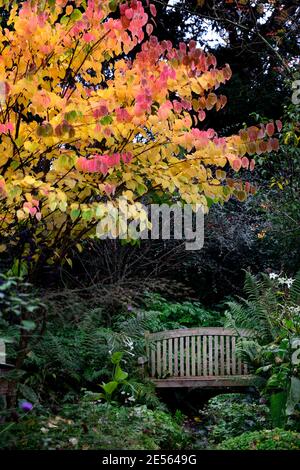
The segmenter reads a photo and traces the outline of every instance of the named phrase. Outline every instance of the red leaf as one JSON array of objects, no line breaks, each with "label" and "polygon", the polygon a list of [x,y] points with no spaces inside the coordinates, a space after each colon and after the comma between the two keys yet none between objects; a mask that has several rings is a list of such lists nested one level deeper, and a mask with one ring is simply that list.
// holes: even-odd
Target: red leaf
[{"label": "red leaf", "polygon": [[275,127],[273,122],[271,122],[266,125],[266,132],[269,137],[270,137],[274,134],[275,130]]},{"label": "red leaf", "polygon": [[278,151],[279,149],[279,140],[276,138],[272,138],[270,142],[271,142],[271,147],[273,151]]},{"label": "red leaf", "polygon": [[150,11],[153,17],[156,17],[157,13],[157,12],[156,8],[154,4],[150,4]]},{"label": "red leaf", "polygon": [[276,120],[276,124],[278,132],[281,132],[282,128],[283,124],[282,126],[282,121],[280,120]]},{"label": "red leaf", "polygon": [[246,182],[244,187],[246,192],[248,192],[249,194],[251,187],[250,182]]},{"label": "red leaf", "polygon": [[263,153],[267,151],[267,143],[265,141],[261,141],[259,144],[259,147],[261,151],[261,153]]}]

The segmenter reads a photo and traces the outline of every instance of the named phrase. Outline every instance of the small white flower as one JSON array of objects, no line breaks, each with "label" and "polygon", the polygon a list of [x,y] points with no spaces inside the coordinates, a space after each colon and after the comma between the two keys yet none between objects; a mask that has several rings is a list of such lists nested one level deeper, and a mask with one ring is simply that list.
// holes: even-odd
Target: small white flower
[{"label": "small white flower", "polygon": [[300,313],[300,306],[294,307],[295,306],[292,306],[288,307],[288,310],[292,313]]},{"label": "small white flower", "polygon": [[270,273],[269,275],[270,279],[276,279],[280,276],[278,274],[274,273]]},{"label": "small white flower", "polygon": [[294,281],[294,279],[290,278],[288,279],[286,279],[286,284],[288,288],[292,288],[291,287]]},{"label": "small white flower", "polygon": [[78,443],[78,439],[76,438],[70,438],[69,441],[73,446],[76,446]]}]

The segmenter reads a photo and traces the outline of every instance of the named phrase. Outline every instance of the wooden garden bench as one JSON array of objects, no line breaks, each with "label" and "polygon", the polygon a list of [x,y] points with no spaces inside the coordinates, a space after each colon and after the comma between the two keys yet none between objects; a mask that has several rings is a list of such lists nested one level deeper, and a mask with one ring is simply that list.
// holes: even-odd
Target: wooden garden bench
[{"label": "wooden garden bench", "polygon": [[4,340],[0,338],[0,396],[2,396],[4,400],[4,401],[6,405],[6,400],[9,393],[9,382],[6,378],[6,376],[14,367],[13,365],[9,364],[7,364],[6,359],[6,347],[5,342]]},{"label": "wooden garden bench", "polygon": [[157,387],[199,387],[203,388],[218,387],[240,387],[253,385],[254,376],[249,373],[247,364],[236,355],[236,343],[238,337],[249,337],[253,333],[249,330],[234,330],[230,329],[209,327],[205,328],[179,329],[153,333],[145,332],[148,372],[150,377]]}]

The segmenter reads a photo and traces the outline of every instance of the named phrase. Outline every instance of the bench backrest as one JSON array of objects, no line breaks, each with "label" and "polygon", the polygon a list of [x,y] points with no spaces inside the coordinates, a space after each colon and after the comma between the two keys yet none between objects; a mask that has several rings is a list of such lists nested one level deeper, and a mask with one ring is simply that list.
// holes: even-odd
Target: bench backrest
[{"label": "bench backrest", "polygon": [[6,364],[6,349],[4,340],[0,339],[0,364]]},{"label": "bench backrest", "polygon": [[248,369],[247,365],[236,353],[236,345],[238,337],[249,337],[254,333],[249,330],[237,330],[209,327],[211,328],[200,328],[172,330],[155,333],[146,333],[145,335],[150,376],[154,378],[181,377],[208,376],[217,376],[248,375]]}]

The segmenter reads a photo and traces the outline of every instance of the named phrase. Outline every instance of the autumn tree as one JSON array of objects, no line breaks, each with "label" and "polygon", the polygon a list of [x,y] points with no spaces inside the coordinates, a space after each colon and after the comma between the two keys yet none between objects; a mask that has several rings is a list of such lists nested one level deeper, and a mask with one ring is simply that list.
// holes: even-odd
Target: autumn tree
[{"label": "autumn tree", "polygon": [[[183,203],[198,204],[207,212],[210,202],[223,202],[234,196],[242,200],[255,189],[250,185],[233,177],[241,168],[254,170],[254,154],[269,152],[278,148],[278,140],[272,135],[281,129],[281,123],[264,125],[241,130],[239,134],[220,138],[213,129],[205,129],[203,124],[208,110],[224,108],[227,97],[214,92],[232,76],[229,65],[217,66],[215,57],[198,48],[194,40],[175,49],[170,41],[160,41],[152,34],[156,13],[156,7],[147,1],[87,0],[30,1],[10,3],[6,10],[6,15],[0,35],[0,68],[1,94],[0,121],[0,203],[1,251],[13,250],[16,267],[31,272],[46,263],[71,262],[70,253],[75,247],[81,251],[83,239],[95,236],[98,222],[111,215],[111,207],[119,207],[120,198],[128,200],[129,219],[139,221],[143,229],[148,223],[140,200],[151,202],[154,193],[161,192]],[[138,46],[139,50],[132,59],[130,52]],[[126,229],[119,225],[119,233]]]},{"label": "autumn tree", "polygon": [[284,105],[290,102],[291,94],[291,81],[296,80],[295,75],[299,62],[299,52],[300,30],[298,25],[300,20],[300,6],[298,0],[172,0],[153,0],[157,8],[157,14],[155,33],[159,39],[172,39],[175,45],[189,38],[194,40],[208,51],[215,55],[219,63],[229,63],[233,74],[232,78],[226,87],[226,95],[230,104],[221,113],[212,113],[208,118],[209,125],[218,131],[229,134],[238,131],[244,122],[255,124],[254,113],[273,119],[277,119],[284,115]]}]

